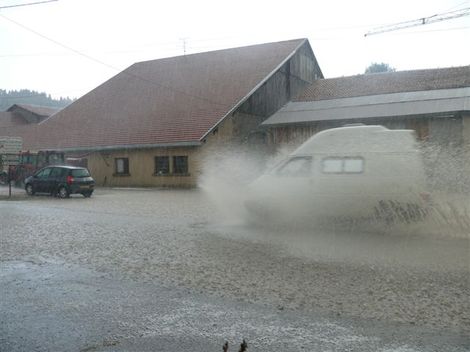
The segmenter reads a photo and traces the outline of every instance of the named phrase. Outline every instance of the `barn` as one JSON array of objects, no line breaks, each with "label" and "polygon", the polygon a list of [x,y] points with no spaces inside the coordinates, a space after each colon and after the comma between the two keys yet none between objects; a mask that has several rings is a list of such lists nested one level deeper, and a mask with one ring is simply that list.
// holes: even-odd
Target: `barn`
[{"label": "barn", "polygon": [[323,76],[307,39],[299,39],[149,61],[134,64],[65,108],[37,124],[7,128],[9,134],[23,137],[25,148],[32,150],[58,150],[66,152],[68,156],[83,159],[100,186],[169,186],[190,187],[195,186],[205,160],[213,155],[213,151],[232,146],[236,147],[258,140],[257,127],[267,118],[298,94],[309,84]]},{"label": "barn", "polygon": [[438,148],[436,155],[445,172],[447,164],[441,160],[451,156],[462,169],[455,178],[470,174],[470,103],[470,66],[369,74],[325,79],[307,38],[139,62],[132,65],[60,111],[53,111],[16,105],[0,116],[0,135],[21,136],[26,150],[60,150],[75,160],[79,160],[90,169],[99,186],[196,187],[207,161],[223,158],[223,150],[247,151],[252,154],[273,153],[281,149],[293,149],[318,131],[351,123],[378,124],[394,129],[414,129],[419,139]]}]

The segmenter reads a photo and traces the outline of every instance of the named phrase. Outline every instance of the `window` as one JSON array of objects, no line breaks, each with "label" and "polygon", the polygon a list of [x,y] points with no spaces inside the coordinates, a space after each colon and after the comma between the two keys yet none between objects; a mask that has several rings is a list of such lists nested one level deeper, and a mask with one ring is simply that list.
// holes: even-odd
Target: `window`
[{"label": "window", "polygon": [[51,178],[56,178],[62,176],[62,171],[65,169],[59,168],[53,168],[50,174]]},{"label": "window", "polygon": [[170,168],[169,157],[167,156],[159,156],[155,157],[155,175],[166,175],[170,174]]},{"label": "window", "polygon": [[179,175],[187,175],[188,173],[188,157],[186,156],[174,156],[173,159],[173,173]]},{"label": "window", "polygon": [[322,173],[362,173],[364,170],[364,159],[359,157],[341,158],[334,157],[336,158],[326,158],[322,160]]},{"label": "window", "polygon": [[90,175],[88,170],[86,169],[74,169],[71,174],[72,174],[73,177],[89,177]]},{"label": "window", "polygon": [[283,165],[278,169],[277,174],[279,176],[292,176],[296,177],[301,176],[307,176],[310,174],[311,166],[311,157],[296,157],[290,159]]},{"label": "window", "polygon": [[345,159],[343,163],[343,171],[346,173],[361,173],[363,172],[363,168],[364,160],[361,158],[352,158],[348,159]]},{"label": "window", "polygon": [[48,178],[50,174],[52,169],[50,168],[46,168],[39,172],[36,176],[40,179],[44,179]]},{"label": "window", "polygon": [[127,158],[116,158],[115,161],[115,175],[129,175],[129,159]]},{"label": "window", "polygon": [[335,159],[331,158],[329,159],[324,159],[322,163],[322,171],[325,173],[340,173],[342,172],[342,168],[343,160],[341,159]]}]

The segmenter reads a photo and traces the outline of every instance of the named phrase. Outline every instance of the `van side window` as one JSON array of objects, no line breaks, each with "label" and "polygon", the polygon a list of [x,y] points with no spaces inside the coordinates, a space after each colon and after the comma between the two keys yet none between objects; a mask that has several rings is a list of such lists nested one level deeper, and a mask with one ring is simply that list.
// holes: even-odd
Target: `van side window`
[{"label": "van side window", "polygon": [[311,171],[311,167],[312,157],[295,157],[290,159],[277,170],[276,174],[279,176],[292,176],[296,177],[309,176]]},{"label": "van side window", "polygon": [[334,157],[329,158],[322,159],[322,172],[325,173],[362,173],[364,170],[364,159],[360,157],[346,157],[342,158]]},{"label": "van side window", "polygon": [[338,158],[326,158],[328,159],[323,159],[322,164],[322,172],[327,173],[341,173],[343,169],[343,160]]},{"label": "van side window", "polygon": [[349,159],[344,159],[343,170],[346,173],[362,173],[364,170],[364,160],[361,158],[347,158]]}]

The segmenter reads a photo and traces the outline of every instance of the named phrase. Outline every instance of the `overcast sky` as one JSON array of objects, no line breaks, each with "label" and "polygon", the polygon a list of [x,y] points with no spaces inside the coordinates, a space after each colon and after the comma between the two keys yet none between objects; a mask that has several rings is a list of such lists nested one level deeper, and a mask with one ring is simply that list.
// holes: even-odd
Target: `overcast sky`
[{"label": "overcast sky", "polygon": [[[386,1],[382,0],[268,1],[243,0],[219,1],[83,0],[61,0],[54,2],[31,6],[0,9],[0,89],[30,89],[47,92],[56,97],[61,96],[79,97],[135,62],[179,55],[183,55],[183,43],[186,42],[186,54],[253,44],[299,38],[308,38],[325,77],[331,77],[361,74],[371,62],[385,62],[399,70],[470,65],[470,16],[393,32],[364,37],[365,33],[379,26],[411,20],[469,7],[470,0],[404,0]],[[42,0],[0,0],[0,7],[38,1]]]}]

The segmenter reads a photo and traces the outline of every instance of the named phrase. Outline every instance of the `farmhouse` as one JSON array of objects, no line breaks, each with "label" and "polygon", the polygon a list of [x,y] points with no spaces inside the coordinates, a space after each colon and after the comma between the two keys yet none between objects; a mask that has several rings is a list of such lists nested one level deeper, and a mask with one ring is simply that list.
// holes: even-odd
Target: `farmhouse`
[{"label": "farmhouse", "polygon": [[80,159],[90,169],[99,186],[168,186],[191,187],[196,185],[206,161],[220,158],[224,149],[247,150],[251,153],[273,152],[281,147],[295,147],[320,130],[353,123],[380,124],[392,129],[413,128],[421,140],[437,145],[468,151],[459,155],[461,165],[470,165],[470,66],[450,68],[394,72],[325,79],[307,39],[292,40],[182,56],[136,63],[85,95],[60,111],[41,111],[16,104],[0,117],[0,135],[21,136],[26,150],[56,150],[66,152],[69,157]]},{"label": "farmhouse", "polygon": [[34,126],[18,126],[7,129],[9,134],[22,136],[27,149],[62,150],[72,156],[84,159],[99,185],[120,186],[194,186],[200,173],[204,159],[211,156],[211,150],[258,140],[257,128],[261,122],[298,94],[304,87],[323,76],[307,39],[293,40],[136,63],[54,115]]}]

